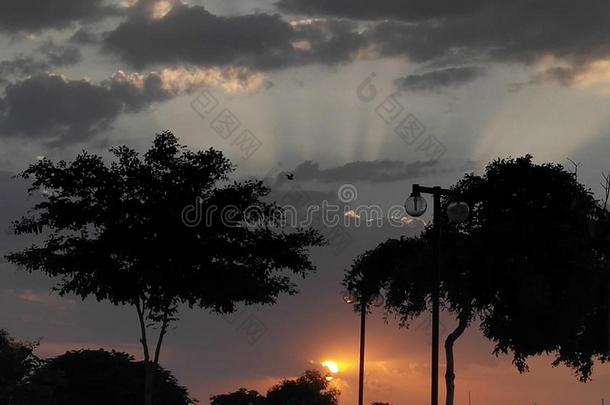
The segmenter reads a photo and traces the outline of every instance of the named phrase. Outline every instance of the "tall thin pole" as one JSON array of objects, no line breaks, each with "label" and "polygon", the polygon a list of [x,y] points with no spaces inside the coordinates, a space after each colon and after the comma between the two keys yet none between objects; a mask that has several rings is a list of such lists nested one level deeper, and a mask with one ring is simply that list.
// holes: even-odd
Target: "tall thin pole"
[{"label": "tall thin pole", "polygon": [[441,207],[441,191],[440,187],[434,187],[433,194],[433,211],[434,243],[433,249],[434,263],[433,275],[432,298],[432,346],[431,389],[431,405],[438,405],[439,401],[439,340],[440,318],[440,300],[439,296],[440,282],[440,229]]},{"label": "tall thin pole", "polygon": [[363,405],[364,383],[365,352],[365,337],[366,315],[366,305],[363,301],[361,304],[361,313],[360,336],[360,347],[359,370],[359,382],[358,401],[358,405]]}]

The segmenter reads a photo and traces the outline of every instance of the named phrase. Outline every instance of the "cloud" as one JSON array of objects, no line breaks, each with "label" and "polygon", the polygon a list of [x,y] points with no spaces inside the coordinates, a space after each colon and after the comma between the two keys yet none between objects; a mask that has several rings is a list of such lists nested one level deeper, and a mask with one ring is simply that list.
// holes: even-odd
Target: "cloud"
[{"label": "cloud", "polygon": [[86,28],[81,27],[70,37],[69,42],[76,44],[83,45],[93,44],[98,43],[100,39],[98,35]]},{"label": "cloud", "polygon": [[168,100],[206,86],[220,87],[232,93],[257,91],[267,83],[263,76],[244,69],[229,68],[225,69],[214,68],[209,70],[180,68],[168,68],[159,71],[143,74],[118,71],[109,79],[96,83],[84,79],[76,80],[53,74],[38,74],[19,82],[10,84],[6,87],[4,98],[0,98],[0,133],[6,137],[21,137],[42,140],[52,146],[76,143],[89,139],[101,131],[109,129],[116,119],[122,114],[142,111],[154,103]]},{"label": "cloud", "polygon": [[37,49],[37,53],[43,57],[26,56],[28,57],[19,56],[11,60],[0,61],[0,84],[6,83],[8,77],[17,77],[30,76],[42,72],[48,71],[54,68],[73,65],[78,63],[82,60],[82,55],[78,48],[67,46],[57,46],[52,41],[48,41]]},{"label": "cloud", "polygon": [[603,59],[597,60],[581,65],[574,65],[564,62],[555,60],[550,64],[543,61],[537,64],[538,66],[530,79],[524,82],[510,83],[509,90],[518,90],[526,86],[551,83],[579,88],[589,88],[593,87],[604,94],[610,94],[610,57]]},{"label": "cloud", "polygon": [[43,305],[47,307],[51,307],[55,310],[65,310],[67,306],[76,304],[76,300],[63,297],[59,297],[51,294],[47,291],[39,291],[31,289],[20,289],[11,288],[3,290],[5,294],[13,296],[20,301],[27,303]]},{"label": "cloud", "polygon": [[468,13],[483,4],[484,0],[466,0],[458,2],[449,0],[378,0],[374,2],[366,0],[281,0],[276,3],[281,10],[297,13],[343,17],[367,20],[386,19],[398,19],[412,21],[453,16]]},{"label": "cloud", "polygon": [[468,66],[463,67],[453,67],[435,70],[416,75],[410,75],[403,78],[399,78],[395,82],[397,89],[405,91],[436,91],[446,87],[457,87],[470,82],[483,75],[483,71],[480,67]]},{"label": "cloud", "polygon": [[118,8],[104,4],[106,0],[55,0],[51,1],[29,0],[2,0],[0,4],[0,30],[10,33],[27,32],[38,32],[45,29],[61,29],[69,26],[73,23],[79,21],[90,21],[95,20],[118,13]]},{"label": "cloud", "polygon": [[282,53],[290,49],[290,39],[293,35],[293,31],[288,23],[282,21],[278,15],[257,14],[235,17],[218,17],[210,13],[202,7],[196,6],[178,5],[161,18],[154,18],[137,10],[132,12],[127,20],[119,25],[116,29],[108,33],[105,42],[106,49],[118,54],[122,59],[136,68],[159,63],[176,63],[185,62],[200,65],[213,65],[240,64],[240,59],[256,59],[266,54],[270,59],[274,54]]},{"label": "cloud", "polygon": [[[157,2],[136,3],[130,11],[127,20],[105,35],[104,49],[119,56],[122,60],[136,68],[148,66],[184,63],[200,66],[240,66],[258,69],[271,69],[310,63],[324,63],[331,64],[347,61],[365,44],[364,38],[354,30],[355,24],[348,22],[319,20],[314,23],[299,21],[291,23],[283,20],[281,16],[262,13],[227,17],[213,15],[201,6],[191,6],[178,2]],[[156,14],[151,5],[165,4]]]},{"label": "cloud", "polygon": [[383,160],[377,160],[375,161],[357,161],[326,169],[321,169],[317,163],[310,161],[306,161],[298,165],[294,170],[294,177],[300,181],[315,180],[326,182],[359,181],[367,181],[384,182],[397,181],[419,177],[435,173],[440,173],[450,169],[437,168],[439,162],[419,162],[407,163],[399,161]]},{"label": "cloud", "polygon": [[4,135],[22,136],[35,139],[44,139],[59,145],[68,142],[78,141],[88,138],[102,129],[106,129],[113,122],[123,109],[123,102],[105,87],[83,80],[69,80],[61,76],[46,74],[40,74],[17,83],[8,85],[5,91],[5,96],[3,100],[5,107],[0,115],[0,129]]},{"label": "cloud", "polygon": [[446,0],[408,0],[382,0],[374,2],[363,0],[279,0],[278,5],[280,9],[298,13],[364,20],[367,27],[362,33],[381,56],[405,56],[414,62],[445,69],[453,66],[489,63],[519,63],[531,66],[550,56],[562,62],[577,73],[595,63],[610,58],[610,28],[606,16],[610,15],[610,2],[602,0],[587,0],[577,3],[566,0],[552,2],[521,0],[507,2],[502,0],[454,2]]}]

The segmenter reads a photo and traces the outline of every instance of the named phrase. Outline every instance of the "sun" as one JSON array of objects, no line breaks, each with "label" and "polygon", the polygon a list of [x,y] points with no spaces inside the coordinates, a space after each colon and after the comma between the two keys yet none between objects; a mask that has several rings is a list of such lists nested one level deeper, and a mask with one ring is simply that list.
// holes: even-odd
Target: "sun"
[{"label": "sun", "polygon": [[323,362],[322,361],[321,365],[326,368],[329,372],[333,374],[337,374],[339,371],[339,367],[337,363],[333,361],[328,360]]}]

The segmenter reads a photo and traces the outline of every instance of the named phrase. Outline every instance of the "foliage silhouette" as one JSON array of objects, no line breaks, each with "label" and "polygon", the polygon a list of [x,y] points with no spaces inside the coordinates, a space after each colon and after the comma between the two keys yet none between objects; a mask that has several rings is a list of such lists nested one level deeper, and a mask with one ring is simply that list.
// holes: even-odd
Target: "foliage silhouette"
[{"label": "foliage silhouette", "polygon": [[[483,176],[467,175],[452,188],[452,196],[443,200],[443,210],[452,200],[465,201],[471,206],[471,216],[463,224],[450,224],[446,217],[441,222],[443,266],[441,287],[444,307],[456,316],[458,324],[445,340],[447,404],[453,404],[454,388],[454,364],[453,345],[475,318],[481,319],[480,327],[486,337],[495,343],[495,354],[512,352],[514,364],[521,373],[527,370],[527,358],[545,353],[555,353],[555,365],[564,364],[574,369],[582,380],[587,380],[592,372],[593,359],[608,360],[608,247],[588,231],[591,218],[607,218],[588,190],[558,164],[535,165],[530,155],[516,159],[499,159],[488,165]],[[386,294],[386,311],[400,317],[403,327],[425,310],[430,295],[432,256],[430,251],[432,232],[429,226],[420,237],[387,241],[356,259],[343,283],[358,294],[367,296],[383,289]]]},{"label": "foliage silhouette", "polygon": [[[109,405],[143,405],[145,399],[141,388],[145,380],[144,363],[135,362],[131,356],[125,353],[105,351],[101,350],[87,350],[71,351],[47,361],[35,371],[29,380],[21,389],[15,403],[17,405]],[[180,386],[174,377],[166,370],[158,366],[155,370],[155,384],[153,394],[156,401],[165,405],[191,405],[197,403],[188,394],[186,388]]]},{"label": "foliage silhouette", "polygon": [[267,405],[338,405],[339,390],[329,387],[330,383],[320,372],[313,370],[308,370],[301,376],[295,380],[284,380],[279,384],[271,388],[267,394]]},{"label": "foliage silhouette", "polygon": [[264,396],[260,395],[257,391],[249,390],[241,388],[233,393],[225,394],[221,394],[214,396],[210,397],[210,405],[264,405],[266,400]]},{"label": "foliage silhouette", "polygon": [[[170,324],[176,319],[179,304],[202,308],[218,313],[234,312],[236,304],[273,304],[281,293],[293,294],[298,291],[290,275],[307,276],[315,269],[308,256],[308,248],[324,244],[319,232],[309,229],[286,230],[280,226],[276,204],[263,201],[270,191],[261,181],[228,182],[234,166],[217,150],[191,152],[181,145],[173,134],[167,131],[156,136],[151,149],[142,156],[126,146],[111,148],[115,160],[107,165],[102,157],[83,152],[73,162],[41,160],[23,172],[22,177],[33,180],[30,193],[42,190],[46,198],[35,206],[29,215],[13,223],[14,233],[44,233],[44,243],[8,255],[7,260],[30,271],[40,271],[58,280],[55,289],[61,294],[75,294],[83,298],[90,296],[119,305],[133,305],[138,315],[146,372],[145,387],[146,405],[152,404],[153,368],[158,364],[162,342]],[[159,332],[154,352],[149,349],[149,327],[158,327]],[[195,211],[195,221],[185,221],[184,214],[189,207]],[[252,224],[251,212],[256,212],[257,224]],[[227,219],[227,207],[231,212]]]},{"label": "foliage silhouette", "polygon": [[266,398],[255,391],[248,391],[244,387],[233,393],[213,396],[211,399],[211,405],[320,405],[337,405],[340,392],[335,388],[330,387],[330,382],[319,371],[313,370],[308,370],[301,376],[294,380],[287,379],[282,381],[268,390]]},{"label": "foliage silhouette", "polygon": [[20,342],[9,336],[8,332],[4,330],[0,330],[0,404],[9,404],[13,402],[16,394],[28,380],[32,374],[41,363],[41,361],[33,352],[39,342]]}]

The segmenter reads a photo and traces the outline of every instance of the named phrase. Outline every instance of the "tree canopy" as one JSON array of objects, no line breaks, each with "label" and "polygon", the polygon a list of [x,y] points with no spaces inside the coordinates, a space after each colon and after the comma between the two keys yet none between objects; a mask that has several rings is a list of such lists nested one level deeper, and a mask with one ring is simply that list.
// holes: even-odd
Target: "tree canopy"
[{"label": "tree canopy", "polygon": [[[160,348],[169,324],[176,319],[178,305],[183,304],[220,313],[233,312],[236,304],[274,304],[279,294],[294,294],[297,290],[292,276],[306,276],[315,270],[308,254],[310,248],[323,245],[323,238],[314,229],[288,229],[282,226],[279,206],[264,199],[270,191],[260,180],[229,181],[234,167],[222,153],[213,149],[194,152],[181,145],[171,132],[163,132],[155,137],[152,147],[143,155],[125,146],[111,148],[114,160],[108,163],[100,156],[83,152],[70,162],[42,159],[23,172],[22,177],[32,180],[30,192],[42,192],[44,197],[28,215],[13,223],[14,233],[43,233],[44,242],[6,256],[9,261],[29,271],[40,271],[58,280],[55,288],[61,295],[70,294],[134,306],[139,316],[145,362],[158,363]],[[157,324],[161,331],[153,354],[148,348],[147,326]],[[147,392],[150,397],[150,383],[147,378]]]},{"label": "tree canopy", "polygon": [[264,405],[266,400],[267,399],[256,391],[252,390],[248,390],[244,388],[241,388],[233,393],[215,395],[210,398],[210,405]]},{"label": "tree canopy", "polygon": [[313,370],[308,370],[296,379],[286,379],[282,381],[268,390],[266,397],[261,395],[257,391],[252,391],[242,388],[232,393],[218,395],[211,397],[211,405],[337,405],[340,393],[337,389],[330,386],[330,382],[319,371]]},{"label": "tree canopy", "polygon": [[[145,375],[143,363],[134,361],[133,357],[125,353],[101,350],[84,350],[72,351],[45,361],[43,365],[35,370],[28,382],[20,390],[15,405],[106,405],[110,404],[121,405],[144,405],[144,394],[141,388],[144,384]],[[187,390],[177,382],[170,372],[158,366],[155,373],[154,398],[160,403],[166,405],[189,405],[197,403],[189,395]]]},{"label": "tree canopy", "polygon": [[32,374],[41,363],[41,361],[33,352],[38,343],[36,342],[22,342],[11,337],[6,330],[0,330],[0,403],[4,404],[8,404],[12,402],[17,391],[19,391],[23,385],[25,385]]},{"label": "tree canopy", "polygon": [[[546,353],[556,354],[554,365],[564,364],[574,369],[583,381],[590,377],[594,359],[608,360],[608,247],[590,232],[591,218],[596,217],[600,224],[608,217],[589,191],[560,165],[533,163],[531,155],[515,159],[499,159],[488,165],[483,175],[468,174],[451,189],[451,195],[442,201],[443,212],[451,201],[466,201],[472,209],[468,221],[452,225],[444,215],[440,224],[442,231],[441,247],[442,255],[441,290],[444,308],[456,315],[458,325],[445,341],[448,369],[446,378],[449,391],[453,380],[453,344],[474,318],[478,319],[483,334],[495,344],[495,353],[512,353],[515,365],[521,371],[527,370],[527,358]],[[387,311],[400,317],[403,326],[408,326],[409,320],[426,310],[431,292],[431,270],[433,265],[431,249],[432,230],[429,226],[419,237],[387,241],[357,258],[346,274],[344,284],[362,296],[369,296],[382,289],[386,296],[385,306]]]}]

